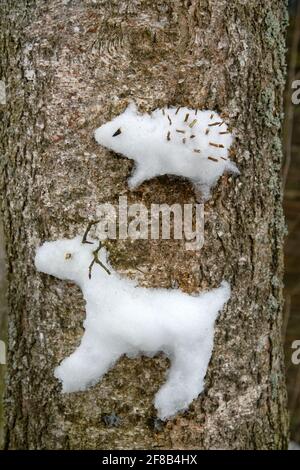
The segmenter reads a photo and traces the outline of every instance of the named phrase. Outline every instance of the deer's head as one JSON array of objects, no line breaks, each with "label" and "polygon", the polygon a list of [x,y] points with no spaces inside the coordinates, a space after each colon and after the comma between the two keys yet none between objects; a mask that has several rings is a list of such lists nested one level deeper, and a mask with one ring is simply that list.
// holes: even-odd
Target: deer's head
[{"label": "deer's head", "polygon": [[107,274],[111,274],[108,269],[99,258],[99,252],[102,244],[96,241],[87,242],[85,238],[77,237],[72,239],[65,239],[49,242],[45,242],[42,246],[37,249],[35,260],[35,265],[38,271],[51,275],[64,280],[70,280],[79,283],[86,279],[91,278],[93,265],[98,263],[105,270]]}]

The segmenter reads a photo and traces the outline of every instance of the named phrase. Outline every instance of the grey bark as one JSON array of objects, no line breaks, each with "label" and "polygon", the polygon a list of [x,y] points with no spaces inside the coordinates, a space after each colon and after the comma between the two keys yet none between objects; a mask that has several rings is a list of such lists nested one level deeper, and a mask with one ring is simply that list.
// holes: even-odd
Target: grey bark
[{"label": "grey bark", "polygon": [[[282,98],[285,76],[285,32],[287,17],[285,2],[278,0],[200,0],[150,1],[146,0],[26,1],[1,1],[1,74],[7,82],[8,103],[2,108],[1,145],[1,179],[2,205],[8,263],[9,315],[5,447],[11,449],[73,449],[130,448],[279,449],[287,447],[287,419],[281,336],[282,306],[282,245],[284,228],[280,173],[282,156],[281,143]],[[199,253],[187,252],[179,241],[110,242],[111,260],[116,269],[138,276],[142,285],[170,287],[175,280],[186,293],[216,287],[225,278],[231,282],[233,290],[231,301],[220,317],[216,330],[214,352],[206,379],[206,389],[190,408],[160,428],[153,426],[155,414],[152,402],[155,393],[164,379],[167,363],[163,357],[120,360],[98,385],[83,393],[62,395],[53,374],[54,367],[79,344],[84,316],[84,304],[79,289],[72,285],[37,273],[33,264],[35,249],[43,240],[70,237],[83,231],[100,202],[116,202],[121,194],[146,204],[195,201],[193,190],[186,181],[165,177],[147,182],[137,191],[130,193],[125,182],[132,168],[132,163],[97,146],[93,139],[94,129],[123,110],[132,97],[142,112],[169,104],[220,110],[238,136],[231,156],[242,170],[239,179],[223,176],[206,207],[205,245]],[[122,420],[117,427],[108,427],[103,417],[114,412]],[[138,269],[142,265],[145,276]]]},{"label": "grey bark", "polygon": [[[2,224],[0,218],[0,341],[3,341],[6,346],[7,318],[7,312],[6,285],[5,260],[3,230]],[[0,447],[2,449],[4,441],[3,410],[3,396],[4,388],[5,366],[1,357],[0,366]],[[4,360],[5,363],[5,357]]]}]

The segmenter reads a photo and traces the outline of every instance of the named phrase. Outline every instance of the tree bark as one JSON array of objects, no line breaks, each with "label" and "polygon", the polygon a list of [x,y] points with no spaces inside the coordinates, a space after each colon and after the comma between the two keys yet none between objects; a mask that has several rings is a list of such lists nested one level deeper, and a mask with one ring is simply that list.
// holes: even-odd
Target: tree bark
[{"label": "tree bark", "polygon": [[0,347],[1,352],[0,351],[0,448],[4,447],[3,446],[4,441],[3,402],[4,383],[5,373],[5,358],[1,357],[1,353],[3,353],[2,344],[6,345],[7,321],[7,310],[6,287],[5,258],[4,248],[3,231],[1,220],[0,217],[0,340],[1,342]]},{"label": "tree bark", "polygon": [[[280,171],[282,159],[281,139],[282,99],[285,76],[285,34],[287,15],[285,3],[280,0],[166,0],[153,2],[146,0],[24,1],[1,1],[1,74],[7,85],[7,105],[1,107],[1,192],[8,267],[9,312],[5,447],[9,449],[160,449],[286,449],[288,428],[281,334],[282,308],[282,248],[284,228]],[[149,181],[132,194],[125,184],[133,163],[99,147],[93,140],[94,129],[123,111],[130,99],[134,99],[141,111],[149,111],[169,104],[219,110],[234,129],[236,140],[232,154],[241,172],[239,179],[223,176],[206,205],[205,245],[200,252],[187,252],[179,241],[109,241],[111,260],[115,268],[138,278],[143,286],[170,287],[175,280],[183,291],[194,292],[218,286],[224,278],[232,283],[232,298],[217,322],[213,355],[207,375],[205,392],[184,412],[160,427],[154,419],[153,396],[164,380],[167,362],[163,357],[131,359],[123,358],[97,385],[85,392],[63,395],[53,373],[54,367],[78,346],[83,331],[84,303],[78,287],[37,273],[33,263],[36,247],[44,241],[73,236],[83,232],[100,202],[117,202],[119,195],[128,195],[130,202],[157,203],[194,202],[192,186],[183,180],[165,177]],[[114,412],[121,420],[118,425],[110,427],[104,417]]]}]

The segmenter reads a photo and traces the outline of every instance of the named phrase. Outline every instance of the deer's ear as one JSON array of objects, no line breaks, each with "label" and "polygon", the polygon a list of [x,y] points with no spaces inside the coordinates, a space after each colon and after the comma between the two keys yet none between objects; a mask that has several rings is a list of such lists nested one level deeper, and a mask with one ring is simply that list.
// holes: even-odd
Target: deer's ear
[{"label": "deer's ear", "polygon": [[126,109],[126,112],[134,113],[137,114],[138,112],[136,105],[132,100],[132,103],[131,101]]}]

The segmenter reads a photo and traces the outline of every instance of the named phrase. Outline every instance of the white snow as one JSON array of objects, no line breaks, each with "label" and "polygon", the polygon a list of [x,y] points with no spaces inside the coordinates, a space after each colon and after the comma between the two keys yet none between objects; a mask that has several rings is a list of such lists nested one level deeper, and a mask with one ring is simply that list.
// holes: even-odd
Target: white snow
[{"label": "white snow", "polygon": [[79,285],[82,290],[86,303],[86,319],[84,323],[85,332],[79,347],[55,369],[55,376],[62,382],[63,392],[67,393],[84,390],[97,383],[100,379],[115,363],[124,354],[133,357],[143,354],[151,356],[162,350],[170,359],[171,365],[166,382],[156,394],[155,403],[159,418],[166,419],[183,410],[200,394],[204,386],[204,379],[213,348],[214,324],[218,314],[230,297],[230,288],[228,282],[223,282],[219,288],[197,295],[188,295],[178,290],[166,289],[150,289],[138,287],[135,281],[120,276],[109,264],[105,247],[99,251],[99,259],[110,271],[110,275],[98,264],[94,262],[89,279],[89,267],[94,258],[93,251],[97,249],[99,243],[94,241],[91,245],[82,243],[80,236],[70,240],[64,239],[45,243],[37,250],[35,265],[38,270],[64,280],[70,280]]},{"label": "white snow", "polygon": [[130,188],[136,188],[143,182],[157,176],[169,174],[185,177],[193,183],[197,192],[200,191],[204,200],[209,198],[210,190],[217,182],[220,176],[225,172],[240,174],[235,164],[229,160],[228,154],[233,138],[225,122],[215,111],[207,110],[203,111],[190,109],[185,107],[177,108],[173,107],[161,109],[157,109],[150,114],[139,114],[134,104],[130,104],[122,114],[95,130],[95,138],[98,143],[109,149],[135,161],[135,169],[128,182]]}]

